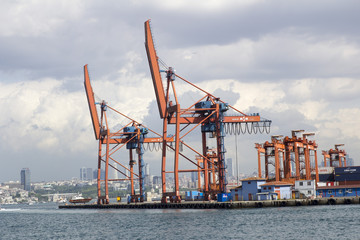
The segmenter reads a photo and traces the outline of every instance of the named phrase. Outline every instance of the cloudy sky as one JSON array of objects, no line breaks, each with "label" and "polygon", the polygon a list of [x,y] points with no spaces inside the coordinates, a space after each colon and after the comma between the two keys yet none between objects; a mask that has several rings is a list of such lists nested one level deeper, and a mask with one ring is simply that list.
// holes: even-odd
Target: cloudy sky
[{"label": "cloudy sky", "polygon": [[[244,112],[258,112],[264,117],[273,121],[271,135],[242,135],[238,137],[238,155],[240,172],[252,173],[257,167],[254,143],[267,141],[273,135],[290,135],[291,129],[304,129],[309,132],[315,132],[319,150],[327,150],[339,143],[343,143],[348,154],[360,165],[360,67],[359,1],[308,1],[216,0],[204,1],[176,0],[172,1],[148,0],[117,1],[68,0],[56,1],[34,0],[0,0],[0,107],[1,155],[0,182],[20,179],[20,170],[24,167],[30,168],[33,181],[60,180],[79,176],[79,168],[84,166],[95,168],[97,160],[97,143],[94,138],[83,83],[83,66],[88,63],[95,94],[115,108],[157,130],[161,129],[144,44],[144,21],[152,18],[152,28],[159,56],[180,75],[231,104]],[[197,99],[196,92],[177,80],[179,95],[188,101]],[[151,172],[157,175],[160,171],[160,157],[154,153],[148,153],[146,161],[151,164]],[[227,136],[227,157],[235,158],[235,136]],[[197,144],[195,135],[189,141]]]}]

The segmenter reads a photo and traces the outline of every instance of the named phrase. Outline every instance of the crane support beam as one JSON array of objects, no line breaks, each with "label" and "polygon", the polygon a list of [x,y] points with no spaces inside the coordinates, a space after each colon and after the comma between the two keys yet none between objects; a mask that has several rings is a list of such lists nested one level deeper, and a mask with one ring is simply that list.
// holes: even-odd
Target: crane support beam
[{"label": "crane support beam", "polygon": [[165,118],[165,113],[166,105],[165,94],[159,67],[158,60],[152,36],[150,25],[150,20],[149,20],[145,22],[145,45],[149,63],[151,73],[155,92],[156,97],[158,105],[160,115],[161,119]]},{"label": "crane support beam", "polygon": [[[260,116],[226,116],[222,117],[224,118],[223,122],[226,123],[234,123],[259,122],[260,120]],[[194,124],[201,123],[204,119],[206,117],[180,117],[179,122],[180,120],[180,124]],[[169,119],[168,123],[170,124],[174,124],[176,123],[176,119],[177,118],[173,117]]]},{"label": "crane support beam", "polygon": [[96,107],[95,102],[94,95],[90,82],[89,74],[88,72],[87,65],[85,65],[84,68],[84,83],[87,97],[89,108],[93,126],[95,137],[98,141],[99,138],[100,132],[100,125]]},{"label": "crane support beam", "polygon": [[[102,143],[105,144],[109,141],[109,144],[125,144],[129,142],[129,139],[123,138],[113,138],[108,140],[104,138]],[[144,138],[143,144],[144,143],[161,143],[163,142],[163,138],[159,138],[156,137],[152,138]],[[174,140],[173,136],[165,139],[167,140],[165,141],[169,142],[173,142]]]}]

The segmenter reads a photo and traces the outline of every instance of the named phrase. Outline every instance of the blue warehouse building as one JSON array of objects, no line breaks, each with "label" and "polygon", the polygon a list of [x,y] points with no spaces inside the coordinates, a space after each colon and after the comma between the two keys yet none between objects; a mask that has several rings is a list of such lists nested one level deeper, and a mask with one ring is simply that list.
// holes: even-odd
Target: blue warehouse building
[{"label": "blue warehouse building", "polygon": [[242,182],[242,186],[241,186],[231,189],[231,196],[234,201],[246,201],[257,200],[257,194],[260,193],[261,189],[261,185],[266,183],[266,182],[265,178],[252,177],[250,178],[242,179],[241,182]]},{"label": "blue warehouse building", "polygon": [[241,179],[242,186],[231,189],[231,196],[232,200],[237,201],[267,200],[288,199],[291,199],[292,195],[292,188],[293,184],[285,182],[268,182],[263,178],[251,177],[253,178]]},{"label": "blue warehouse building", "polygon": [[360,196],[360,185],[341,185],[339,186],[328,186],[318,187],[317,190],[317,196],[320,197],[355,197]]}]

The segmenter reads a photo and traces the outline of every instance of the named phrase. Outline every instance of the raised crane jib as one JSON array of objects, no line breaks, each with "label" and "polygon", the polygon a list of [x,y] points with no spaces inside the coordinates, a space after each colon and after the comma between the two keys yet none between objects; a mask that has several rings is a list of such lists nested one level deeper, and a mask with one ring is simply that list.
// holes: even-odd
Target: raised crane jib
[{"label": "raised crane jib", "polygon": [[149,20],[145,22],[145,45],[148,59],[151,73],[155,92],[156,97],[159,110],[160,116],[162,119],[165,117],[166,103],[165,94],[159,66],[158,61],[158,59],[154,45],[154,44],[150,27],[150,20]]},{"label": "raised crane jib", "polygon": [[100,131],[100,125],[96,107],[95,102],[94,95],[90,82],[89,74],[88,72],[87,65],[85,65],[84,68],[84,84],[88,102],[90,113],[93,125],[95,136],[96,139],[99,139]]}]

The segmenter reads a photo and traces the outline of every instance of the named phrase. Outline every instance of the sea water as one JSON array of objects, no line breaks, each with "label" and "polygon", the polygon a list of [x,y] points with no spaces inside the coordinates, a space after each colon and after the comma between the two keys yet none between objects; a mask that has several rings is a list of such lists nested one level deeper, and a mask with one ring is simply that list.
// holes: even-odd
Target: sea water
[{"label": "sea water", "polygon": [[35,204],[33,205],[3,205],[4,210],[0,210],[0,238],[5,240],[12,239],[360,239],[359,219],[360,215],[360,205],[309,206],[250,209],[214,209],[208,210],[172,209],[59,209],[57,204]]}]

